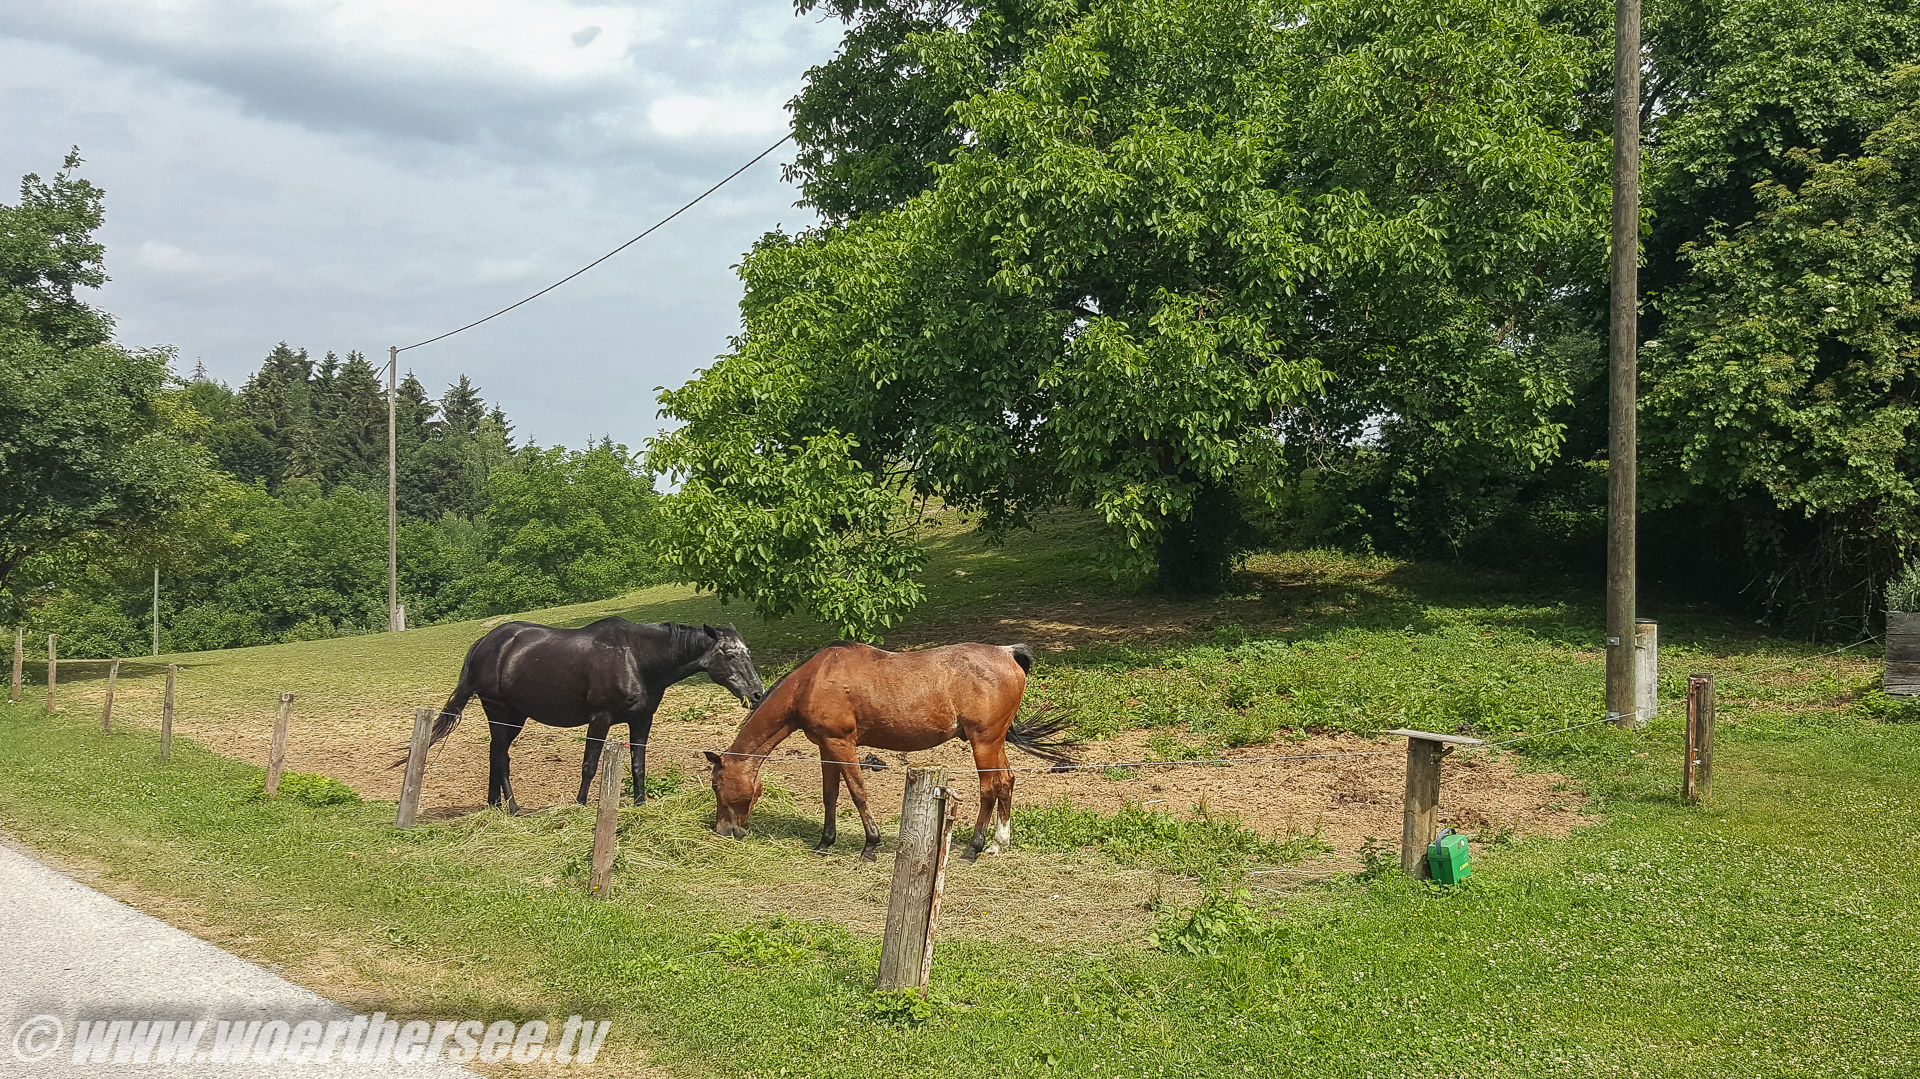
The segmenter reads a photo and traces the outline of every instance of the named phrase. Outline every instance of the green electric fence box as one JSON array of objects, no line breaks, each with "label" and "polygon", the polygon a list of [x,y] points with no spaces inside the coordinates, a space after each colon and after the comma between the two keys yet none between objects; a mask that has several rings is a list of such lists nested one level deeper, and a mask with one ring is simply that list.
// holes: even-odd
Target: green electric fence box
[{"label": "green electric fence box", "polygon": [[1431,879],[1438,883],[1450,885],[1461,883],[1471,875],[1468,844],[1466,837],[1455,832],[1450,828],[1444,830],[1428,848],[1428,865]]}]

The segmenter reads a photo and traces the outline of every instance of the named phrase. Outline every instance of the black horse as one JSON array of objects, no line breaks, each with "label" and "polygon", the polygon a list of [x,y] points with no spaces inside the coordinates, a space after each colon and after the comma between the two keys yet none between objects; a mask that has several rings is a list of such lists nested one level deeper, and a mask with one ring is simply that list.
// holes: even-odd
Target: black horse
[{"label": "black horse", "polygon": [[610,616],[576,630],[516,621],[498,626],[470,647],[457,686],[432,728],[431,744],[438,744],[454,729],[471,697],[478,696],[491,726],[488,805],[504,804],[509,813],[519,814],[509,779],[509,747],[529,718],[554,727],[589,727],[578,802],[585,804],[610,727],[627,722],[633,747],[632,776],[636,803],[645,801],[645,745],[665,688],[702,671],[751,708],[766,692],[743,639],[732,627],[692,626],[675,623],[641,624]]}]

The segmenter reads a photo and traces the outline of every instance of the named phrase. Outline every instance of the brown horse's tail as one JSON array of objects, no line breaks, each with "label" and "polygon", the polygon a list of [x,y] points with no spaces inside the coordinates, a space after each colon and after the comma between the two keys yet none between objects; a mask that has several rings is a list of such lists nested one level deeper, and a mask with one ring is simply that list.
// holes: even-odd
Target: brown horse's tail
[{"label": "brown horse's tail", "polygon": [[1015,720],[1008,732],[1007,742],[1025,752],[1054,764],[1052,771],[1066,771],[1078,763],[1061,748],[1074,741],[1070,733],[1071,722],[1066,713],[1043,701],[1027,718]]},{"label": "brown horse's tail", "polygon": [[[435,718],[431,730],[429,748],[442,742],[458,725],[463,711],[475,693],[470,684],[467,670],[463,664],[461,678],[453,693]],[[404,754],[389,766],[389,770],[405,764],[408,756]]]}]

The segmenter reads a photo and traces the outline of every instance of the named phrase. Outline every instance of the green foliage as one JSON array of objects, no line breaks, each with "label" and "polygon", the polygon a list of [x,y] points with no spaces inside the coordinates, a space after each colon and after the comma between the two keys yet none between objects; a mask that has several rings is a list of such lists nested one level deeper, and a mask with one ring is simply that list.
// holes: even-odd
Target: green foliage
[{"label": "green foliage", "polygon": [[767,927],[746,926],[723,933],[709,933],[704,940],[711,949],[729,962],[753,966],[776,966],[800,962],[816,956],[816,945],[810,932],[804,924],[780,918]]},{"label": "green foliage", "polygon": [[169,354],[163,350],[130,351],[111,341],[111,319],[76,296],[76,289],[104,284],[103,250],[93,237],[103,218],[103,193],[75,175],[81,160],[72,152],[51,182],[30,174],[22,181],[18,205],[0,204],[0,621],[16,622],[30,604],[84,572],[95,551],[142,549],[156,555],[166,548],[172,522],[214,491],[220,481],[189,437],[195,419],[164,392]]},{"label": "green foliage", "polygon": [[1359,853],[1361,868],[1356,874],[1356,878],[1363,881],[1375,881],[1399,874],[1400,870],[1398,849],[1390,842],[1384,843],[1369,835]]},{"label": "green foliage", "polygon": [[1900,568],[1899,572],[1889,580],[1885,592],[1885,609],[1890,612],[1920,612],[1920,562],[1909,562]]},{"label": "green foliage", "polygon": [[1172,906],[1159,914],[1152,936],[1153,946],[1173,954],[1187,956],[1215,956],[1260,940],[1278,928],[1268,913],[1255,905],[1250,892],[1242,889],[1233,891],[1211,890],[1190,911]]},{"label": "green foliage", "polygon": [[583,451],[529,449],[520,456],[514,468],[493,473],[486,490],[485,566],[472,586],[490,609],[506,611],[598,599],[653,582],[658,578],[654,521],[657,499],[650,476],[639,469],[624,447],[607,442]]},{"label": "green foliage", "polygon": [[917,990],[876,991],[860,1002],[860,1013],[869,1019],[885,1024],[901,1026],[918,1026],[938,1017],[947,1009],[927,995]]},{"label": "green foliage", "polygon": [[[1709,499],[1743,507],[1748,541],[1777,548],[1768,587],[1800,611],[1788,611],[1813,627],[1843,614],[1859,625],[1877,597],[1870,582],[1891,576],[1902,556],[1920,542],[1920,459],[1911,448],[1920,413],[1913,394],[1920,381],[1920,189],[1920,65],[1870,73],[1849,95],[1855,124],[1866,128],[1856,149],[1782,146],[1775,175],[1753,186],[1754,216],[1734,227],[1717,226],[1679,250],[1689,278],[1661,298],[1662,338],[1647,345],[1648,392],[1644,406],[1654,499],[1671,504]],[[1803,546],[1788,539],[1782,520],[1825,521],[1824,535]]]},{"label": "green foliage", "polygon": [[[1021,525],[1038,509],[1063,503],[1094,509],[1109,528],[1108,565],[1183,590],[1217,590],[1242,543],[1240,475],[1286,475],[1307,447],[1361,436],[1382,418],[1409,460],[1437,463],[1462,454],[1535,461],[1551,456],[1559,435],[1546,414],[1566,393],[1525,342],[1540,302],[1590,253],[1600,217],[1590,149],[1568,138],[1576,43],[1542,27],[1528,4],[1209,4],[1120,0],[1086,5],[1006,5],[907,36],[890,116],[911,115],[933,85],[980,89],[951,103],[953,130],[967,133],[918,194],[897,179],[872,210],[798,237],[767,236],[743,263],[745,330],[732,353],[662,403],[683,426],[657,443],[650,463],[684,477],[669,542],[687,579],[775,614],[807,609],[855,634],[872,635],[920,598],[912,520],[923,498],[982,512],[992,530]],[[929,8],[908,4],[840,5],[868,22],[925,19]],[[842,160],[824,143],[809,174],[859,168],[882,148],[862,144]],[[855,116],[835,136],[885,141],[889,127]],[[905,150],[924,153],[924,124],[913,121]]]},{"label": "green foliage", "polygon": [[[278,792],[279,799],[314,808],[360,804],[361,798],[353,788],[328,776],[290,771],[283,771]],[[265,801],[265,776],[255,779],[248,792],[248,799],[254,801]]]}]

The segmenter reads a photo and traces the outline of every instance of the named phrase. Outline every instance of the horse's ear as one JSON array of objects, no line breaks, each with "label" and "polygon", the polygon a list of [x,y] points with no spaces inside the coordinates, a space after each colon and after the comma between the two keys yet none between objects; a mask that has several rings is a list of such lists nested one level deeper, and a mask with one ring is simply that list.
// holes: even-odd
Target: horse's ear
[{"label": "horse's ear", "polygon": [[717,628],[710,624],[703,626],[706,635],[713,639],[719,639],[720,634]]},{"label": "horse's ear", "polygon": [[705,756],[712,766],[718,767],[722,762],[722,756],[718,753],[710,750],[705,752]]}]

